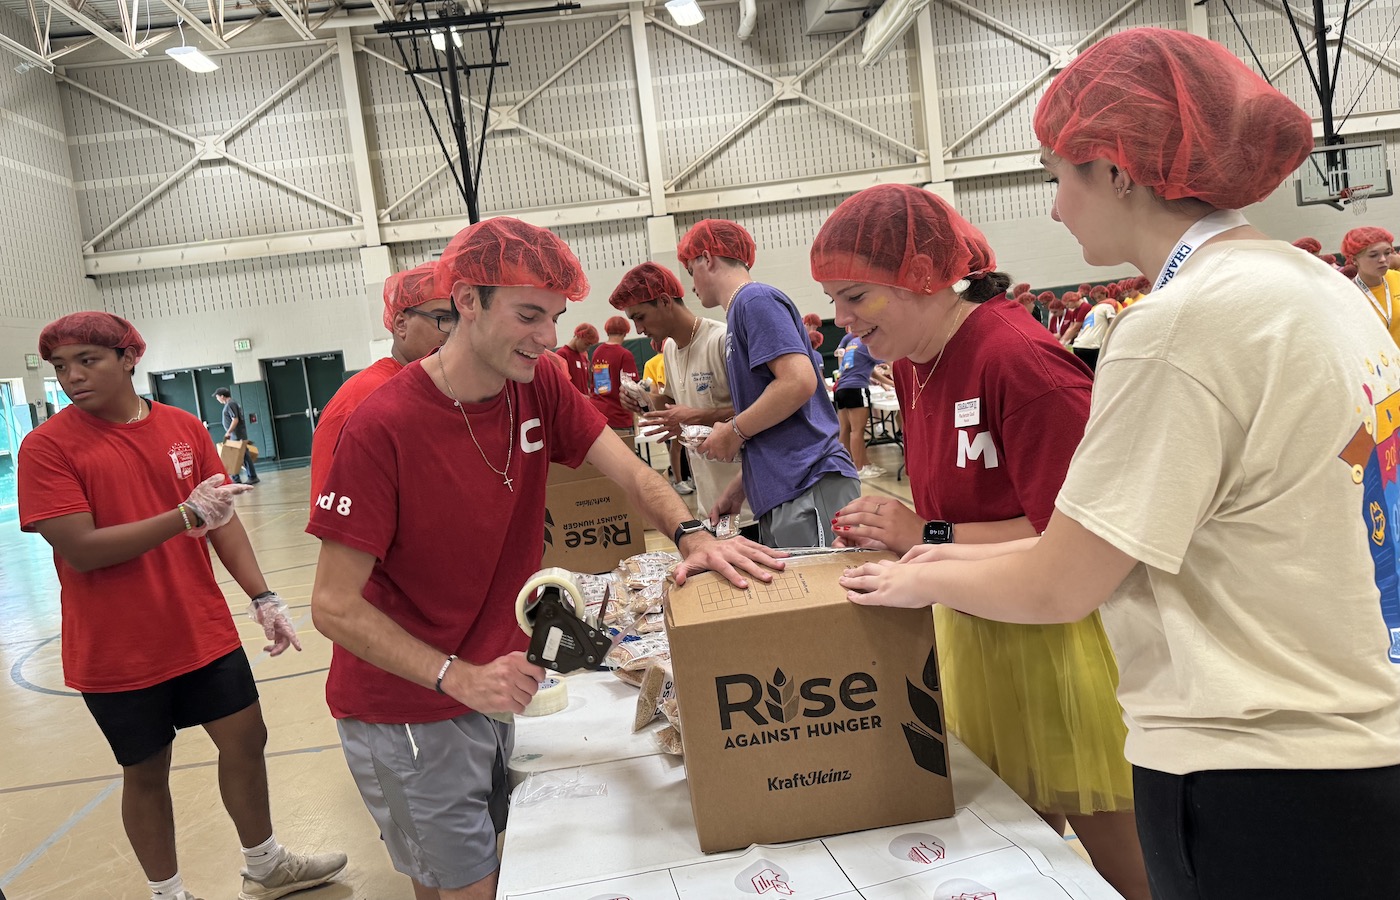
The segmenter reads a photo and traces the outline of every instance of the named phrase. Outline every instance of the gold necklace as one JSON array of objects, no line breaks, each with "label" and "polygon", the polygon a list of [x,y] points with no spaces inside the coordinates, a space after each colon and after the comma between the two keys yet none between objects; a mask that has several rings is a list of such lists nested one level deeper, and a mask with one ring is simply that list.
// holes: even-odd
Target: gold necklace
[{"label": "gold necklace", "polygon": [[[701,320],[699,316],[695,316],[695,319],[690,336],[687,343],[686,348],[687,349],[692,345],[698,332],[698,328]],[[678,346],[678,350],[683,349]]]},{"label": "gold necklace", "polygon": [[953,322],[945,336],[945,339],[927,375],[920,381],[916,375],[917,390],[911,405],[911,411],[917,408],[918,401],[937,368],[949,342],[962,316],[964,309],[959,309],[955,315]]},{"label": "gold necklace", "polygon": [[728,312],[739,292],[748,284],[753,282],[744,282],[735,288],[730,297],[723,307],[726,313]]},{"label": "gold necklace", "polygon": [[138,397],[138,410],[135,416],[126,420],[126,424],[131,424],[140,421],[144,416],[146,409],[144,402]]},{"label": "gold necklace", "polygon": [[492,471],[503,478],[503,482],[513,494],[512,480],[508,474],[513,452],[514,427],[513,410],[508,381],[505,387],[509,416],[508,451],[504,471],[496,469],[490,462],[475,436],[470,421],[447,376],[440,352],[438,356],[440,371],[447,389],[469,430],[469,434],[484,462]]}]

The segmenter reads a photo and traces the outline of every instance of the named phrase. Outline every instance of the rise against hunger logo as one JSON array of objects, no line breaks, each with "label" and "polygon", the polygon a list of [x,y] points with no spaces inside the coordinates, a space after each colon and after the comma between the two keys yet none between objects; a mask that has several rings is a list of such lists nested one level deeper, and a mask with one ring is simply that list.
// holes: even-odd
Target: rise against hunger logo
[{"label": "rise against hunger logo", "polygon": [[1375,582],[1380,592],[1380,606],[1389,639],[1388,661],[1400,664],[1400,544],[1395,535],[1396,522],[1400,517],[1400,392],[1386,384],[1383,395],[1380,388],[1383,379],[1389,381],[1392,364],[1400,365],[1400,360],[1380,351],[1378,365],[1369,357],[1364,360],[1368,379],[1362,384],[1369,408],[1356,410],[1364,419],[1339,455],[1340,460],[1351,467],[1352,482],[1363,487],[1360,514],[1364,522],[1373,563]]},{"label": "rise against hunger logo", "polygon": [[914,762],[926,771],[944,777],[948,775],[943,722],[937,694],[940,686],[935,647],[932,647],[926,660],[922,675],[923,687],[906,680],[909,702],[916,719],[914,723],[903,723],[902,727]]},{"label": "rise against hunger logo", "polygon": [[194,457],[191,445],[182,441],[177,441],[171,445],[167,453],[173,464],[176,477],[182,479],[190,477],[194,470]]}]

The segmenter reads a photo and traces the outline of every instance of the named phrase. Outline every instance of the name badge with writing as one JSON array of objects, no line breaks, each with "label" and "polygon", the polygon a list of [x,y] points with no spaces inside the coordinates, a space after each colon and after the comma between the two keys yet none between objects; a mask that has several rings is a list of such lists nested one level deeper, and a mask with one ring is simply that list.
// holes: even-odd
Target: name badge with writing
[{"label": "name badge with writing", "polygon": [[954,427],[959,428],[980,425],[980,398],[974,398],[955,402],[955,416]]}]

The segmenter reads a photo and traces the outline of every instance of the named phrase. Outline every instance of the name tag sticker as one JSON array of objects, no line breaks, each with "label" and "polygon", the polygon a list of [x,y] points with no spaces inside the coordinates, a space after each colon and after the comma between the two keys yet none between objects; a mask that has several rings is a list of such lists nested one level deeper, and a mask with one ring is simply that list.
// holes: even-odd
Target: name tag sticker
[{"label": "name tag sticker", "polygon": [[955,416],[954,427],[959,428],[980,425],[980,398],[974,398],[955,402]]}]

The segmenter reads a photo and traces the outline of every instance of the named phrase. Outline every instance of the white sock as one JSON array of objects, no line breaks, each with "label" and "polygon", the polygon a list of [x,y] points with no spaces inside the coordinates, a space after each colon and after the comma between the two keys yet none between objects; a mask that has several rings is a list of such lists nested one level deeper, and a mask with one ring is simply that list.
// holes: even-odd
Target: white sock
[{"label": "white sock", "polygon": [[152,900],[173,900],[181,895],[184,890],[181,874],[177,871],[171,878],[160,882],[148,881],[152,896]]},{"label": "white sock", "polygon": [[241,848],[245,858],[247,874],[256,880],[270,875],[277,865],[282,861],[285,851],[282,845],[277,841],[274,834],[254,848]]}]

